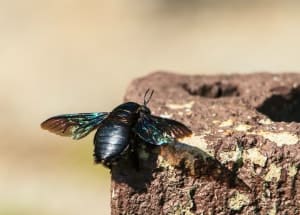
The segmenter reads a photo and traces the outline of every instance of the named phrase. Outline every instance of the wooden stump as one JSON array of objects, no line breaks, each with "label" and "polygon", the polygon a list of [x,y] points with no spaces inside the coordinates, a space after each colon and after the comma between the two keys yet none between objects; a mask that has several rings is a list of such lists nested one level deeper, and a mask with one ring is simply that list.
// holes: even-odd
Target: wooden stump
[{"label": "wooden stump", "polygon": [[145,77],[134,80],[129,87],[125,97],[125,101],[135,101],[141,103],[145,92],[148,88],[156,90],[149,104],[153,114],[164,117],[169,117],[182,122],[191,128],[194,133],[191,137],[180,140],[175,144],[171,144],[160,147],[152,147],[141,143],[139,149],[141,170],[137,172],[126,157],[112,168],[111,208],[112,214],[268,214],[300,214],[300,178],[299,174],[300,160],[300,146],[299,142],[300,124],[300,74],[270,74],[264,73],[244,75],[189,76],[158,72]]}]

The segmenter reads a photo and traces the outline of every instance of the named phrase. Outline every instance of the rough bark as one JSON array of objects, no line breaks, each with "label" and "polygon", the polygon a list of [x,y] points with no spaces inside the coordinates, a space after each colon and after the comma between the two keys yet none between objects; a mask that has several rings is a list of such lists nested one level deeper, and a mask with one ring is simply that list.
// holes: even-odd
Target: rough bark
[{"label": "rough bark", "polygon": [[111,208],[112,214],[300,214],[300,178],[299,174],[300,160],[300,146],[299,141],[300,123],[300,74],[269,74],[265,73],[242,75],[189,76],[158,72],[145,77],[134,80],[129,87],[125,97],[125,101],[135,101],[141,103],[145,91],[149,88],[156,90],[149,105],[154,115],[172,118],[182,122],[191,128],[194,134],[190,137],[179,141],[175,144],[171,144],[160,147],[153,147],[140,143],[139,150],[140,170],[136,171],[129,158],[123,158],[117,165],[112,168],[112,191]]}]

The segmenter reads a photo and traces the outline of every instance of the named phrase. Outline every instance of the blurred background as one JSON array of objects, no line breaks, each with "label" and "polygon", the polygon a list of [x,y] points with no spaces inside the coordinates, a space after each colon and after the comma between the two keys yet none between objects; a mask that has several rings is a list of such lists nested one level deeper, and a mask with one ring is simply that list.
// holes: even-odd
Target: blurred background
[{"label": "blurred background", "polygon": [[66,113],[108,111],[121,102],[125,91],[131,80],[155,70],[167,70],[190,74],[271,71],[276,72],[297,71],[300,67],[300,24],[299,1],[255,0],[251,1],[177,0],[112,0],[108,1],[98,0],[12,0],[0,2],[0,98],[1,102],[0,141],[0,214],[7,215],[23,214],[56,215],[110,214],[110,172],[101,165],[93,165],[93,134],[80,141],[74,141],[54,135],[40,129],[39,124],[48,117],[58,114]]}]

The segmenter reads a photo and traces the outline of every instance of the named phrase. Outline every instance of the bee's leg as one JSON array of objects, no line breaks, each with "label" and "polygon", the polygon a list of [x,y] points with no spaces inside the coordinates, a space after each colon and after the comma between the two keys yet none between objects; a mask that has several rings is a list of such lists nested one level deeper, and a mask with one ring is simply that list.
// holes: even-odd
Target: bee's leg
[{"label": "bee's leg", "polygon": [[129,145],[130,152],[129,156],[132,163],[132,165],[136,171],[139,171],[140,169],[140,162],[137,148],[136,143],[136,138],[132,138],[130,143],[130,147]]}]

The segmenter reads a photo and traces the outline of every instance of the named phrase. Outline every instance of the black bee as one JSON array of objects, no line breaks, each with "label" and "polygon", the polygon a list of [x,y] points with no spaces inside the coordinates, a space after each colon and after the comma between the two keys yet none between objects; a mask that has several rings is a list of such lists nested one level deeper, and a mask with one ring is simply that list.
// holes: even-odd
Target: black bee
[{"label": "black bee", "polygon": [[102,163],[106,166],[110,167],[111,163],[115,161],[130,148],[132,152],[135,148],[134,144],[139,140],[149,144],[157,145],[161,145],[174,142],[177,138],[181,138],[192,134],[191,130],[181,123],[174,120],[159,117],[151,115],[151,111],[147,106],[154,92],[153,89],[149,95],[149,88],[144,95],[144,103],[143,105],[133,102],[124,103],[118,106],[109,113],[105,112],[66,114],[60,115],[49,118],[41,124],[42,128],[63,136],[71,136],[77,140],[82,138],[89,134],[93,130],[97,128],[97,131],[94,138],[94,158],[96,163]]}]

